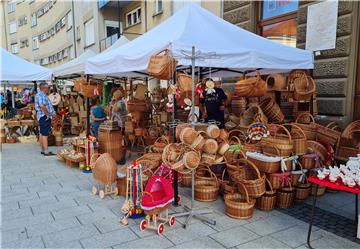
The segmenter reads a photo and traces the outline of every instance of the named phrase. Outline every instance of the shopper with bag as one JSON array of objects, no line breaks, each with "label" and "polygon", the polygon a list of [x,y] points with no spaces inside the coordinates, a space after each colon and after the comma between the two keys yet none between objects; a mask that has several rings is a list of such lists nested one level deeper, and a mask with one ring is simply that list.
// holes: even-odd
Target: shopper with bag
[{"label": "shopper with bag", "polygon": [[48,136],[49,136],[51,132],[51,126],[53,117],[54,119],[55,112],[53,106],[50,101],[48,97],[49,91],[49,85],[46,83],[41,83],[40,86],[40,91],[36,94],[35,99],[35,108],[37,112],[37,121],[38,119],[40,129],[39,140],[41,148],[41,153],[45,156],[49,156],[56,155],[53,153],[48,151]]}]

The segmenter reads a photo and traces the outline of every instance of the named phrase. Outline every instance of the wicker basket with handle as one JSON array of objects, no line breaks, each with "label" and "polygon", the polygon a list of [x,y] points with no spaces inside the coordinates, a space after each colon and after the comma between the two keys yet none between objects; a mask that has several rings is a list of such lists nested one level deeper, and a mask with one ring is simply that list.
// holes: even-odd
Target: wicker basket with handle
[{"label": "wicker basket with handle", "polygon": [[279,208],[290,208],[293,203],[295,194],[295,189],[291,186],[291,182],[288,187],[284,187],[282,188],[277,191],[277,204]]},{"label": "wicker basket with handle", "polygon": [[216,154],[214,154],[202,153],[201,158],[201,163],[206,165],[210,166],[214,163],[216,158]]},{"label": "wicker basket with handle", "polygon": [[251,77],[240,80],[239,81],[235,83],[235,91],[236,95],[246,97],[258,97],[262,96],[266,93],[267,89],[267,85],[265,81],[261,79],[261,75],[257,70],[256,74],[258,74],[254,77]]},{"label": "wicker basket with handle", "polygon": [[295,170],[291,171],[290,180],[293,187],[295,187],[302,183],[298,181],[301,180],[301,177],[305,177],[306,179],[306,174],[307,170],[303,168],[300,162],[298,162],[297,165],[299,169],[293,169]]},{"label": "wicker basket with handle", "polygon": [[250,161],[246,159],[239,159],[240,164],[245,170],[244,169],[245,174],[244,178],[240,179],[239,178],[239,183],[243,183],[246,188],[248,192],[249,196],[256,198],[262,196],[265,192],[265,175],[261,175],[260,171],[258,169],[255,164]]},{"label": "wicker basket with handle", "polygon": [[193,144],[195,140],[198,135],[197,130],[196,132],[193,128],[187,127],[183,129],[182,130],[180,133],[180,141],[186,144],[191,145]]},{"label": "wicker basket with handle", "polygon": [[228,142],[225,140],[223,140],[219,145],[218,151],[217,152],[218,154],[223,156],[228,150],[230,146]]},{"label": "wicker basket with handle", "polygon": [[201,158],[200,155],[200,153],[194,150],[192,151],[185,152],[182,159],[186,168],[190,169],[188,170],[193,170],[197,168],[199,166]]},{"label": "wicker basket with handle", "polygon": [[269,180],[267,179],[266,178],[266,182],[269,187],[269,190],[265,190],[267,191],[260,197],[256,199],[256,204],[257,208],[263,211],[270,211],[274,209],[276,204],[277,197],[276,190],[273,189],[271,184]]},{"label": "wicker basket with handle", "polygon": [[218,145],[217,141],[214,139],[206,139],[205,143],[202,149],[205,153],[212,154],[216,154],[219,146]]},{"label": "wicker basket with handle", "polygon": [[317,133],[317,127],[313,116],[310,113],[306,112],[305,112],[298,115],[295,121],[295,124],[301,128],[304,132],[308,140],[316,140],[316,135],[317,137],[316,131]]},{"label": "wicker basket with handle", "polygon": [[203,135],[206,135],[206,133],[202,131],[199,131],[197,134],[197,135],[194,141],[191,145],[190,147],[195,150],[197,151],[201,151],[203,147],[205,144],[206,139],[205,139]]},{"label": "wicker basket with handle", "polygon": [[165,49],[156,54],[151,56],[147,69],[148,74],[162,80],[167,80],[171,79],[176,69],[177,63],[177,62],[171,55],[169,50]]},{"label": "wicker basket with handle", "polygon": [[325,141],[329,143],[333,146],[337,145],[341,135],[341,132],[337,130],[331,128],[334,123],[332,122],[328,124],[330,125],[325,126],[318,124],[316,124],[317,128],[316,140],[321,140]]},{"label": "wicker basket with handle", "polygon": [[245,111],[240,115],[240,119],[239,128],[245,132],[247,131],[248,127],[252,124],[256,122],[261,122],[259,123],[267,124],[268,121],[265,115],[262,111],[260,106],[256,104],[251,104],[247,110]]},{"label": "wicker basket with handle", "polygon": [[290,124],[291,128],[291,133],[293,144],[293,153],[296,155],[302,155],[306,153],[308,147],[307,146],[307,138],[305,133],[302,129],[301,127],[296,124],[292,123],[294,124]]},{"label": "wicker basket with handle", "polygon": [[232,218],[239,219],[250,219],[253,215],[253,211],[256,200],[249,197],[248,191],[244,185],[240,183],[240,184],[237,185],[242,189],[242,194],[239,193],[227,194],[224,196],[225,208],[225,214]]},{"label": "wicker basket with handle", "polygon": [[325,161],[327,157],[327,149],[321,144],[315,141],[307,141],[307,145],[309,149],[310,149],[319,156],[322,162],[326,162]]},{"label": "wicker basket with handle", "polygon": [[211,202],[216,200],[218,196],[220,186],[218,181],[216,175],[210,171],[211,172],[211,176],[209,178],[205,179],[200,179],[196,178],[195,181],[195,187],[194,191],[195,196],[195,200],[203,202]]},{"label": "wicker basket with handle", "polygon": [[275,173],[267,174],[267,177],[269,181],[272,186],[273,189],[276,190],[289,185],[290,179],[290,172],[279,172]]},{"label": "wicker basket with handle", "polygon": [[297,200],[306,200],[310,194],[311,190],[311,183],[308,182],[306,177],[306,181],[305,182],[300,184],[296,187],[296,191],[295,198]]},{"label": "wicker basket with handle", "polygon": [[102,94],[102,88],[98,83],[98,82],[90,80],[87,83],[85,80],[81,80],[83,81],[80,81],[80,92],[83,96],[88,97],[92,97],[96,95],[97,92],[100,97]]},{"label": "wicker basket with handle", "polygon": [[281,110],[279,106],[274,100],[272,97],[267,97],[260,102],[260,106],[264,113],[267,117],[272,123],[281,123],[283,122],[285,117]]},{"label": "wicker basket with handle", "polygon": [[192,91],[192,78],[188,73],[187,75],[186,71],[181,71],[183,72],[178,72],[176,76],[177,76],[177,82],[178,86],[182,92],[191,91]]},{"label": "wicker basket with handle", "polygon": [[309,76],[303,75],[303,76],[295,78],[294,81],[294,96],[293,96],[295,100],[309,100],[316,90],[316,85],[313,79]]},{"label": "wicker basket with handle", "polygon": [[[246,155],[248,160],[249,160],[255,164],[258,168],[260,172],[269,173],[274,173],[279,171],[280,169],[280,165],[281,159],[280,157],[266,156],[266,155],[254,152],[247,152]],[[277,149],[276,146],[275,149]]]},{"label": "wicker basket with handle", "polygon": [[[274,145],[278,148],[279,152],[279,156],[286,157],[290,156],[293,150],[293,143],[291,135],[287,128],[281,125],[277,125],[273,124],[275,125],[277,129],[275,133],[268,137],[262,139],[262,149],[264,153],[272,155],[273,151],[274,150],[269,150],[267,149],[271,147],[270,144]],[[280,131],[284,131],[281,134]]]}]

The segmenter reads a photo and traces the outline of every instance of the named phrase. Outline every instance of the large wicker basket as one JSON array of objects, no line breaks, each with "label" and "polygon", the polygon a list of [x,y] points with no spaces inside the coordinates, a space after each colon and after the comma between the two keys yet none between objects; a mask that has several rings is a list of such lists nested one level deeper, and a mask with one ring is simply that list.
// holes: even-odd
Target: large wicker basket
[{"label": "large wicker basket", "polygon": [[171,79],[176,69],[177,64],[177,60],[172,57],[170,51],[167,49],[165,49],[156,54],[151,56],[147,69],[148,74],[162,80],[167,80]]},{"label": "large wicker basket", "polygon": [[330,123],[329,126],[323,126],[319,124],[315,124],[317,125],[317,133],[316,140],[321,140],[329,143],[333,146],[337,145],[341,135],[341,132],[337,130],[330,128],[332,123]]},{"label": "large wicker basket", "polygon": [[279,157],[265,156],[267,155],[251,152],[247,152],[246,155],[248,160],[252,161],[258,168],[260,172],[269,173],[274,173],[280,170],[280,164],[281,158]]},{"label": "large wicker basket", "polygon": [[212,179],[202,180],[195,180],[195,184],[194,194],[195,200],[203,202],[211,202],[216,201],[216,200],[218,196],[220,186],[218,181],[215,175],[211,175],[214,177]]},{"label": "large wicker basket", "polygon": [[251,77],[240,80],[235,84],[235,92],[238,96],[251,97],[258,97],[262,96],[266,93],[267,89],[267,85],[265,81],[261,79],[261,75],[258,71],[256,77]]},{"label": "large wicker basket", "polygon": [[296,78],[294,81],[294,96],[293,96],[295,100],[309,100],[316,90],[316,85],[313,79],[309,76],[304,75],[304,76]]},{"label": "large wicker basket", "polygon": [[305,133],[302,129],[301,127],[296,124],[292,123],[294,124],[291,124],[291,133],[293,144],[293,153],[296,155],[302,155],[306,153],[308,147],[307,146],[307,138]]},{"label": "large wicker basket", "polygon": [[[281,125],[277,125],[273,124],[277,129],[275,133],[268,137],[262,139],[263,143],[262,148],[264,153],[272,155],[274,155],[274,153],[273,148],[269,149],[271,144],[276,146],[279,151],[279,156],[286,157],[290,156],[293,150],[293,143],[291,135],[287,128]],[[283,133],[279,132],[283,130]]]},{"label": "large wicker basket", "polygon": [[192,91],[192,77],[184,71],[182,72],[177,73],[177,82],[178,86],[182,92],[191,91]]},{"label": "large wicker basket", "polygon": [[300,184],[296,187],[296,192],[295,199],[298,200],[306,200],[310,194],[311,190],[311,183],[307,182]]},{"label": "large wicker basket", "polygon": [[253,215],[253,210],[256,200],[254,199],[249,198],[248,192],[244,185],[243,184],[239,184],[242,190],[242,194],[239,193],[227,194],[224,196],[225,206],[225,214],[232,218],[239,219],[250,219]]},{"label": "large wicker basket", "polygon": [[281,123],[283,122],[285,117],[281,110],[279,106],[274,100],[272,97],[267,97],[260,102],[260,106],[262,110],[269,120],[270,121],[273,123]]},{"label": "large wicker basket", "polygon": [[265,192],[266,191],[265,186],[265,175],[261,175],[260,171],[258,169],[255,164],[250,161],[246,159],[239,159],[240,165],[244,168],[244,172],[245,172],[244,178],[240,179],[238,179],[239,183],[243,183],[246,188],[250,197],[252,197],[256,198],[262,196]]}]

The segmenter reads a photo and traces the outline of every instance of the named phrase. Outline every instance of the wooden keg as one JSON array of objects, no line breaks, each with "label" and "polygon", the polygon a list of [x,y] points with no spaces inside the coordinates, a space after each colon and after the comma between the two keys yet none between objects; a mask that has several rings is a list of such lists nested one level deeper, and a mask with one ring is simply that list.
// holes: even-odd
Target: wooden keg
[{"label": "wooden keg", "polygon": [[100,148],[100,152],[104,153],[108,153],[113,157],[116,162],[118,162],[122,160],[126,151],[123,148],[122,142],[123,140],[121,130],[118,128],[111,128],[101,125],[100,124],[98,139],[99,144]]}]

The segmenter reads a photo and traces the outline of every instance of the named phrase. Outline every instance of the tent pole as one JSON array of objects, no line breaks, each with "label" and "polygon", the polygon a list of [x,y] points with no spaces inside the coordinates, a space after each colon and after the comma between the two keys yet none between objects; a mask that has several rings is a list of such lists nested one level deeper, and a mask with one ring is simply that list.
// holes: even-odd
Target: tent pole
[{"label": "tent pole", "polygon": [[[90,98],[88,97],[86,97],[86,121],[87,119],[86,136],[88,137],[90,134]],[[89,75],[86,75],[86,80],[88,84],[89,81]]]},{"label": "tent pole", "polygon": [[[179,202],[178,183],[178,172],[174,170],[173,171],[173,179],[174,197],[174,201],[173,205],[176,206],[178,206],[179,205],[178,200]],[[173,108],[172,119],[172,123],[174,124],[172,128],[172,133],[173,143],[176,143],[176,126],[175,122],[176,118],[176,99],[174,94],[173,101]],[[173,84],[175,84],[176,80],[176,72],[177,74],[176,70],[173,76]],[[168,87],[169,85],[169,80],[168,82]]]},{"label": "tent pole", "polygon": [[12,91],[12,108],[15,108],[15,97],[14,90],[14,86],[11,87]]}]

